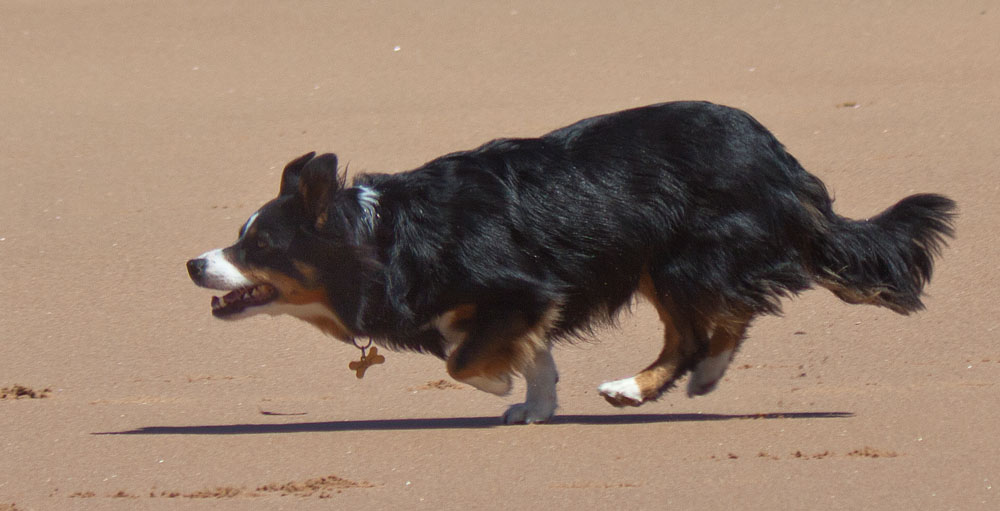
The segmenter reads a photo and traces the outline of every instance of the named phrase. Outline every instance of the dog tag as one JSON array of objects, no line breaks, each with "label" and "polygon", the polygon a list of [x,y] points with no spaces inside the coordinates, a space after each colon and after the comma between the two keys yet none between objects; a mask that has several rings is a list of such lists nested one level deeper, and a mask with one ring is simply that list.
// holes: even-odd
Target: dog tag
[{"label": "dog tag", "polygon": [[349,368],[356,372],[356,376],[359,380],[363,378],[368,368],[374,365],[385,363],[385,357],[378,354],[376,346],[372,346],[366,354],[366,349],[362,349],[361,359],[358,361],[353,361],[349,363]]}]

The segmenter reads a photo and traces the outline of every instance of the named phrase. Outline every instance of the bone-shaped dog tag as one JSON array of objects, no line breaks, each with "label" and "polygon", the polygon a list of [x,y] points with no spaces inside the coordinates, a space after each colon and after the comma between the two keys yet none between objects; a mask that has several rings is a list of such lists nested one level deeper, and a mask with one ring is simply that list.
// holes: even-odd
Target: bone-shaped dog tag
[{"label": "bone-shaped dog tag", "polygon": [[351,361],[348,368],[356,372],[356,376],[359,380],[363,378],[368,368],[374,365],[385,363],[385,357],[378,354],[376,346],[372,346],[366,354],[366,349],[362,349],[361,359],[358,361]]}]

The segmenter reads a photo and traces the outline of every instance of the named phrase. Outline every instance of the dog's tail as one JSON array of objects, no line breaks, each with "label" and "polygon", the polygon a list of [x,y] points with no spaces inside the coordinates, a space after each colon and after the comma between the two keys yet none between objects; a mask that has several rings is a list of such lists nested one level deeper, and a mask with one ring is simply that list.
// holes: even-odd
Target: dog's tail
[{"label": "dog's tail", "polygon": [[953,237],[956,203],[947,197],[934,194],[916,194],[903,199],[877,216],[863,221],[852,220],[832,214],[827,215],[826,235],[819,240],[812,255],[812,270],[817,283],[829,289],[838,297],[848,303],[866,303],[885,307],[904,315],[923,309],[923,304],[920,298],[924,286],[931,278],[934,257],[938,256],[948,237]]}]

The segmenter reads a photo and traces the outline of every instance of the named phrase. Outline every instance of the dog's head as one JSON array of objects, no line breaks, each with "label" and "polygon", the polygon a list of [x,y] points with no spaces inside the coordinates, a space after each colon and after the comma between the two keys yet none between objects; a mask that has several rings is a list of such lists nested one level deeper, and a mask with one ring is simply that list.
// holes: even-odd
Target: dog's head
[{"label": "dog's head", "polygon": [[358,269],[365,264],[361,247],[372,230],[377,194],[364,188],[345,188],[343,178],[338,176],[336,155],[309,153],[289,163],[283,171],[279,195],[250,216],[240,230],[237,241],[232,246],[213,250],[187,262],[189,276],[198,286],[229,292],[211,299],[212,315],[222,319],[239,319],[260,313],[289,314],[314,324],[322,330],[343,340],[350,339],[355,334],[342,318],[354,312],[352,303],[333,303],[331,299],[358,292],[364,272]]}]

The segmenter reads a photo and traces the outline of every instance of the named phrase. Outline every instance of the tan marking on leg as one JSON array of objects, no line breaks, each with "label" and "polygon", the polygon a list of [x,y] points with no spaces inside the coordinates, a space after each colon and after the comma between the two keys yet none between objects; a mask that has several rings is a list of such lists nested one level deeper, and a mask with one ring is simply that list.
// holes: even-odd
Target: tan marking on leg
[{"label": "tan marking on leg", "polygon": [[465,334],[468,329],[468,320],[474,317],[477,307],[473,304],[464,304],[447,311],[434,320],[430,324],[441,334],[445,341],[444,350],[446,356],[450,355],[453,350],[463,342],[465,338]]},{"label": "tan marking on leg", "polygon": [[[457,346],[450,354],[447,361],[447,371],[454,379],[471,384],[482,390],[495,393],[496,386],[476,384],[485,380],[491,382],[503,382],[509,391],[511,375],[520,372],[529,364],[533,362],[538,352],[548,348],[547,335],[559,318],[560,308],[554,305],[550,307],[537,323],[523,329],[516,337],[509,339],[493,339],[479,347],[480,351],[474,355],[473,359],[458,367],[458,359],[456,355],[462,349],[462,345]],[[465,320],[471,319],[471,313]],[[463,338],[462,343],[467,342]]]},{"label": "tan marking on leg", "polygon": [[468,321],[475,316],[476,308],[475,304],[464,304],[447,311],[432,323],[445,335],[449,332],[461,332],[468,329]]},{"label": "tan marking on leg", "polygon": [[736,349],[742,340],[752,318],[752,313],[740,313],[729,315],[724,317],[716,318],[714,330],[709,342],[708,356],[714,356],[726,351],[731,351]]},{"label": "tan marking on leg", "polygon": [[662,298],[658,296],[649,273],[644,272],[640,278],[638,290],[655,308],[664,327],[664,346],[658,357],[652,364],[635,376],[635,381],[641,391],[643,399],[654,399],[659,396],[662,388],[668,384],[674,376],[680,361],[681,335],[669,310],[662,302]]}]

